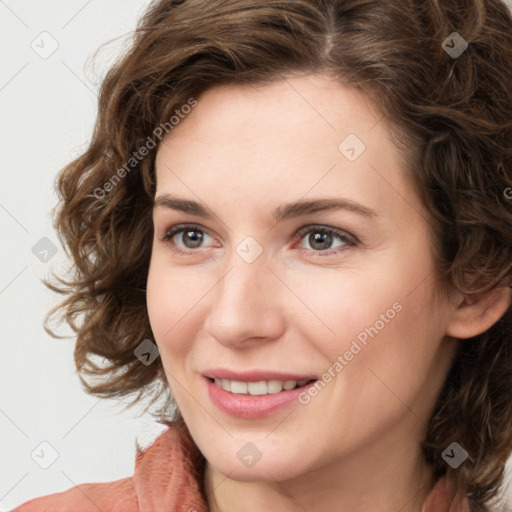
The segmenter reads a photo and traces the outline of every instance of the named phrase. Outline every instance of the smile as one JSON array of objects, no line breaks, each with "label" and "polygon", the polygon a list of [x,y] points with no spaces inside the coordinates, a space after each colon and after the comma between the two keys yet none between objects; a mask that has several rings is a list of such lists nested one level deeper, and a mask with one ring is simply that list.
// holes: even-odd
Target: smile
[{"label": "smile", "polygon": [[263,395],[279,393],[279,392],[292,390],[303,386],[312,381],[308,381],[304,380],[300,381],[291,380],[283,381],[276,380],[249,382],[215,378],[213,383],[217,386],[232,393],[247,395]]},{"label": "smile", "polygon": [[252,420],[266,417],[295,404],[300,405],[299,396],[318,381],[316,380],[293,380],[281,381],[277,380],[261,381],[240,381],[227,379],[203,377],[206,387],[205,391],[211,402],[220,411],[233,417]]}]

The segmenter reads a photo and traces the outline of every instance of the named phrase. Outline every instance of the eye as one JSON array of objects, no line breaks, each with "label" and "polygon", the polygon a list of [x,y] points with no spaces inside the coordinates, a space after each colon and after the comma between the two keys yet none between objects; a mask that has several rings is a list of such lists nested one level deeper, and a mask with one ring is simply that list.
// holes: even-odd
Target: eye
[{"label": "eye", "polygon": [[[335,254],[346,250],[346,246],[353,246],[357,245],[357,239],[352,235],[338,229],[325,226],[307,226],[301,228],[297,234],[309,244],[311,249],[306,248],[307,252],[325,256]],[[335,239],[337,239],[342,242],[335,246],[334,249],[330,250]]]},{"label": "eye", "polygon": [[[180,254],[187,254],[191,251],[200,247],[205,238],[211,236],[198,226],[194,225],[176,225],[168,229],[162,238],[162,242],[170,243],[173,247],[172,250]],[[176,238],[184,244],[184,248],[189,250],[182,250],[175,240]],[[182,237],[177,236],[182,234]]]},{"label": "eye", "polygon": [[[357,245],[357,239],[352,235],[336,228],[315,225],[302,227],[295,235],[303,239],[310,245],[311,249],[303,247],[307,252],[324,256],[338,253],[346,249],[346,246],[353,246]],[[178,254],[189,254],[197,249],[202,249],[201,245],[207,237],[212,238],[204,229],[197,225],[190,224],[188,225],[179,225],[173,226],[167,230],[161,240],[163,242],[171,245],[171,249]],[[336,239],[342,242],[332,248],[332,244]]]}]

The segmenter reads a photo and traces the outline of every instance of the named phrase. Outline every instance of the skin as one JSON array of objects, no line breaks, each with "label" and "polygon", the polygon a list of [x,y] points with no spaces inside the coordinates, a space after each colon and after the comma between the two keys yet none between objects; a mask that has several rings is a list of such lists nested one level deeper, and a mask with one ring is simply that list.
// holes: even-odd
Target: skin
[{"label": "skin", "polygon": [[[204,483],[210,511],[338,511],[419,512],[433,484],[431,470],[422,461],[420,447],[429,418],[460,339],[486,331],[504,312],[510,300],[501,291],[468,301],[458,293],[442,294],[436,280],[428,222],[429,217],[409,181],[403,155],[392,142],[388,125],[366,96],[323,75],[305,75],[260,86],[213,87],[198,99],[198,104],[161,143],[156,158],[157,198],[165,193],[200,202],[216,213],[212,219],[157,206],[153,218],[155,231],[147,289],[147,304],[151,325],[173,395],[196,444],[207,459]],[[320,377],[367,327],[372,326],[397,302],[402,308],[306,406],[298,402],[262,419],[238,419],[219,411],[207,396],[201,371],[215,367],[243,370],[263,369],[313,374]],[[371,218],[347,209],[317,212],[275,223],[269,213],[284,202],[335,197],[349,199],[376,212]],[[337,228],[357,238],[356,246],[335,237],[322,245],[314,243],[315,229],[297,237],[298,229],[310,224]],[[162,242],[169,227],[186,223],[198,224],[204,238],[199,247],[183,233]],[[355,161],[349,161],[337,148],[348,134],[356,134],[367,148]],[[236,247],[250,235],[264,251],[250,264],[238,255]],[[236,454],[247,442],[253,443],[263,455],[253,467],[245,467]]]}]

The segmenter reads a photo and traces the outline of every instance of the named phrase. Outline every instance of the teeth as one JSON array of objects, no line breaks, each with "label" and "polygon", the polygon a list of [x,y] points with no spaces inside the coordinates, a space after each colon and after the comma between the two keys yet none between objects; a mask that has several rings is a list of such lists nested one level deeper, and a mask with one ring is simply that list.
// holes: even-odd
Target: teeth
[{"label": "teeth", "polygon": [[273,380],[269,381],[247,382],[237,381],[226,379],[221,379],[215,378],[214,381],[215,385],[233,393],[238,394],[262,395],[279,393],[284,390],[292,390],[298,387],[304,386],[308,381],[304,380],[300,381],[283,381]]},{"label": "teeth", "polygon": [[272,381],[267,382],[267,393],[272,394],[277,393],[282,391],[283,387],[283,383],[279,381],[275,380],[270,380]]},{"label": "teeth", "polygon": [[247,385],[247,389],[250,395],[262,395],[267,394],[267,383],[264,381],[260,381],[258,382],[249,382]]},{"label": "teeth", "polygon": [[296,381],[285,381],[283,385],[283,389],[287,390],[291,390],[294,389],[297,383]]},{"label": "teeth", "polygon": [[222,388],[233,393],[242,394],[247,394],[248,390],[248,384],[244,382],[236,381],[230,381],[226,379],[221,380],[223,383]]}]

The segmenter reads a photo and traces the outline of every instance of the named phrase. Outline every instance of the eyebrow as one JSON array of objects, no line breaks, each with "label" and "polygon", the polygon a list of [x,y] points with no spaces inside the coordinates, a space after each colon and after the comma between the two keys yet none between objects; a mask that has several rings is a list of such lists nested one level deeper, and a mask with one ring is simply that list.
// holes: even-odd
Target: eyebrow
[{"label": "eyebrow", "polygon": [[[325,211],[340,210],[346,210],[357,213],[366,217],[377,217],[376,212],[367,207],[348,199],[342,198],[319,198],[321,199],[306,200],[283,204],[274,209],[271,213],[272,217],[276,223],[285,220],[292,218]],[[154,208],[165,208],[175,210],[209,219],[216,216],[212,210],[206,206],[193,200],[185,199],[166,193],[160,195],[155,199]]]}]

